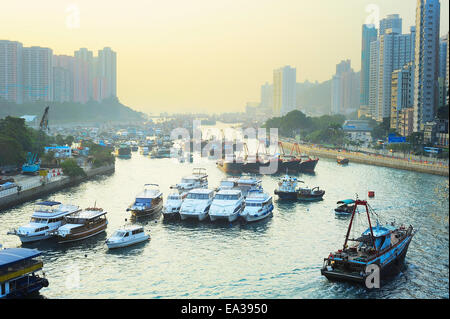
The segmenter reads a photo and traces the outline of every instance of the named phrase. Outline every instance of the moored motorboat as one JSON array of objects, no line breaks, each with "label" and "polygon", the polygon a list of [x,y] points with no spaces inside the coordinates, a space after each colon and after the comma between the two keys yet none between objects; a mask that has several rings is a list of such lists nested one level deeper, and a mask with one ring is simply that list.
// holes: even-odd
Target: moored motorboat
[{"label": "moored motorboat", "polygon": [[[302,201],[313,201],[322,200],[326,190],[322,190],[317,186],[313,188],[305,187],[299,187],[297,191],[298,192],[297,196],[297,200]],[[301,181],[300,181],[300,182],[304,183]]]},{"label": "moored motorboat", "polygon": [[128,159],[131,158],[131,148],[129,145],[125,144],[121,144],[116,150],[115,152],[116,156],[120,158],[124,158]]},{"label": "moored motorboat", "polygon": [[145,234],[143,226],[130,226],[116,230],[113,235],[109,238],[105,242],[108,248],[111,249],[125,247],[129,246],[150,240],[150,235]]},{"label": "moored motorboat", "polygon": [[246,222],[253,222],[261,220],[266,218],[272,215],[273,208],[272,197],[267,193],[261,190],[250,190],[247,195],[245,199],[245,207],[243,211],[240,215]]},{"label": "moored motorboat", "polygon": [[225,189],[217,192],[212,202],[211,206],[209,210],[209,214],[211,221],[215,221],[221,219],[231,222],[236,221],[245,206],[244,197],[240,189]]},{"label": "moored motorboat", "polygon": [[88,208],[84,210],[68,216],[64,217],[64,225],[54,232],[59,243],[64,243],[82,240],[99,234],[105,231],[108,223],[106,216],[107,212],[100,208],[92,207],[94,208]]},{"label": "moored motorboat", "polygon": [[261,182],[261,180],[255,177],[249,176],[241,176],[237,181],[237,183],[236,188],[240,190],[241,190],[243,196],[246,197],[247,194],[250,189],[262,189]]},{"label": "moored motorboat", "polygon": [[43,201],[37,203],[29,223],[18,228],[8,232],[8,234],[17,235],[22,243],[34,242],[50,238],[56,235],[52,232],[59,228],[63,223],[64,217],[80,211],[79,206],[61,204],[60,202],[52,201]]},{"label": "moored motorboat", "polygon": [[155,214],[161,211],[163,207],[163,194],[160,192],[158,184],[144,184],[144,191],[137,195],[134,202],[126,211],[131,211],[132,216],[135,217],[147,216]]},{"label": "moored motorboat", "polygon": [[175,192],[170,194],[169,194],[166,201],[164,205],[163,211],[162,211],[164,219],[174,219],[180,217],[179,213],[183,202],[187,195],[187,191],[186,193],[181,193]]},{"label": "moored motorboat", "polygon": [[189,192],[182,204],[180,210],[180,216],[182,220],[190,218],[197,219],[201,221],[205,220],[208,216],[209,211],[214,195],[214,191],[209,189],[194,189]]},{"label": "moored motorboat", "polygon": [[[324,263],[320,273],[328,279],[333,280],[350,281],[368,285],[365,280],[374,270],[378,269],[379,277],[380,280],[394,274],[399,272],[404,261],[408,247],[416,231],[415,231],[411,225],[407,228],[402,225],[398,227],[393,223],[380,225],[378,219],[376,226],[372,227],[370,215],[376,215],[366,201],[356,199],[354,207],[344,243],[343,248],[334,253],[330,253],[328,257],[324,259]],[[355,219],[358,206],[365,207],[365,214],[361,213],[358,215],[367,215],[368,228],[363,231],[359,237],[350,237],[352,226],[355,225]],[[352,241],[356,244],[350,246],[347,244]]]},{"label": "moored motorboat", "polygon": [[0,249],[0,298],[23,298],[38,293],[41,288],[49,286],[49,283],[42,272],[43,264],[41,257],[41,252],[36,249],[18,248],[7,248],[3,249]]},{"label": "moored motorboat", "polygon": [[299,164],[299,172],[304,173],[314,173],[315,169],[316,166],[319,160],[319,158],[311,158],[310,156],[306,155],[302,155],[301,158],[301,160]]},{"label": "moored motorboat", "polygon": [[184,176],[181,181],[181,182],[169,188],[176,189],[181,193],[187,192],[195,188],[207,188],[208,186],[208,176],[206,172],[206,169],[202,168],[194,168],[192,174],[187,176]]}]

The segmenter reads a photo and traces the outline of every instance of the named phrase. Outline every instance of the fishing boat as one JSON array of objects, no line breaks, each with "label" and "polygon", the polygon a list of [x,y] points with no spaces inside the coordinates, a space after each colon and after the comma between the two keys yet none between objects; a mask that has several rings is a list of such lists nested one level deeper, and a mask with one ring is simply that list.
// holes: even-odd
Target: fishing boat
[{"label": "fishing boat", "polygon": [[171,157],[171,153],[170,148],[169,148],[165,146],[159,146],[154,148],[153,148],[150,154],[150,157],[155,158],[169,158]]},{"label": "fishing boat", "polygon": [[214,195],[214,191],[209,189],[205,189],[194,189],[188,192],[188,194],[182,204],[180,210],[180,216],[182,220],[187,220],[185,219],[192,218],[197,219],[201,221],[205,220],[208,216],[209,211]]},{"label": "fishing boat", "polygon": [[29,223],[16,229],[8,232],[8,234],[17,235],[23,244],[24,243],[33,242],[51,238],[55,236],[54,231],[61,227],[64,221],[64,217],[78,212],[81,210],[78,206],[61,204],[60,202],[52,201],[44,201],[37,203]]},{"label": "fishing boat", "polygon": [[206,169],[202,168],[194,168],[192,174],[193,175],[184,176],[181,181],[181,182],[169,188],[176,189],[181,193],[187,192],[193,189],[198,188],[207,188],[208,186],[208,176],[206,173]]},{"label": "fishing boat", "polygon": [[129,145],[125,144],[122,144],[116,149],[115,153],[117,157],[122,158],[131,158],[131,148]]},{"label": "fishing boat", "polygon": [[0,250],[0,298],[23,298],[37,293],[44,287],[48,287],[49,283],[42,271],[43,265],[41,257],[41,252],[36,249],[18,248],[6,248]]},{"label": "fishing boat", "polygon": [[161,211],[163,207],[163,194],[160,192],[158,184],[144,184],[144,191],[137,195],[134,202],[126,211],[131,211],[132,216],[135,217],[147,216],[155,214]]},{"label": "fishing boat", "polygon": [[347,164],[349,163],[349,159],[342,156],[338,156],[337,159],[337,163],[343,165]]},{"label": "fishing boat", "polygon": [[187,192],[185,193],[181,193],[175,192],[170,194],[169,194],[166,201],[164,205],[163,211],[162,211],[164,219],[174,219],[180,216],[179,214],[183,200],[187,197]]},{"label": "fishing boat", "polygon": [[[322,190],[317,186],[313,188],[309,188],[308,186],[304,187],[299,187],[297,190],[298,194],[297,195],[297,200],[302,201],[313,201],[322,200],[326,190]],[[300,183],[304,183],[303,181],[299,181]]]},{"label": "fishing boat", "polygon": [[351,215],[354,209],[355,200],[351,199],[346,199],[344,200],[338,201],[337,204],[339,205],[338,207],[334,209],[336,215]]},{"label": "fishing boat", "polygon": [[230,222],[236,221],[245,206],[244,196],[242,194],[241,190],[235,189],[230,189],[226,190],[221,190],[217,192],[211,204],[209,211],[209,216],[212,222],[220,219],[224,219]]},{"label": "fishing boat", "polygon": [[108,223],[106,216],[107,212],[100,208],[92,207],[94,208],[87,208],[84,210],[64,217],[64,225],[54,232],[59,243],[64,243],[82,240],[99,234],[105,231]]},{"label": "fishing boat", "polygon": [[[330,253],[328,257],[324,259],[324,263],[320,273],[328,279],[333,280],[350,281],[364,284],[372,268],[379,268],[380,280],[393,274],[398,273],[404,261],[408,247],[416,231],[415,231],[411,225],[407,228],[403,225],[397,226],[393,223],[381,225],[377,219],[375,228],[372,226],[371,215],[378,217],[366,201],[357,199],[354,204],[354,207],[344,243],[343,248],[334,253]],[[350,237],[352,228],[355,223],[355,219],[358,206],[362,206],[365,210],[366,214],[360,213],[358,217],[365,215],[367,216],[368,226],[357,238]],[[349,242],[355,243],[349,246]]]},{"label": "fishing boat", "polygon": [[243,211],[240,215],[246,222],[253,222],[261,220],[266,218],[272,215],[273,208],[272,196],[265,192],[264,191],[255,189],[249,191],[245,200],[245,207]]},{"label": "fishing boat", "polygon": [[235,157],[234,155],[231,159],[225,158],[226,159],[221,159],[216,162],[217,167],[221,170],[226,173],[233,174],[241,174],[242,172],[242,168],[244,164],[243,159]]},{"label": "fishing boat", "polygon": [[313,158],[307,155],[303,154],[301,157],[301,160],[299,164],[299,172],[302,173],[314,173],[315,168],[319,160],[319,158]]},{"label": "fishing boat", "polygon": [[149,241],[151,235],[145,234],[143,226],[129,226],[131,227],[122,228],[115,231],[111,237],[107,239],[105,243],[109,249],[120,248],[129,246],[143,242]]},{"label": "fishing boat", "polygon": [[274,194],[278,196],[280,200],[297,200],[297,187],[298,181],[296,177],[289,176],[287,173],[282,180],[278,182],[278,187],[274,192]]}]

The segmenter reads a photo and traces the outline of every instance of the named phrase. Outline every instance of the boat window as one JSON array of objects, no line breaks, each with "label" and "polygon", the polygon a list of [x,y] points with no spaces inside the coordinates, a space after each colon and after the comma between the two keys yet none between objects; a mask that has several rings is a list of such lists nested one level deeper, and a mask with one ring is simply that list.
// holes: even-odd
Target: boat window
[{"label": "boat window", "polygon": [[168,195],[168,200],[177,200],[181,198],[177,195],[170,195],[169,197]]},{"label": "boat window", "polygon": [[128,232],[126,233],[125,234],[123,237],[128,237],[129,233]]},{"label": "boat window", "polygon": [[217,194],[215,198],[215,199],[222,200],[235,200],[239,199],[238,195],[229,195],[221,194]]},{"label": "boat window", "polygon": [[207,199],[211,196],[208,196],[208,194],[201,194],[191,193],[189,194],[188,194],[187,198],[190,199]]}]

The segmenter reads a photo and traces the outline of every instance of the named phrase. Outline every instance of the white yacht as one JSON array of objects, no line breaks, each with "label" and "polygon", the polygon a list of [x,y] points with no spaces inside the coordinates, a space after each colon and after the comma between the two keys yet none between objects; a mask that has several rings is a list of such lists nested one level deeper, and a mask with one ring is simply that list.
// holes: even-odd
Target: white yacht
[{"label": "white yacht", "polygon": [[197,219],[201,221],[207,218],[210,206],[213,200],[214,195],[214,191],[209,189],[197,188],[189,191],[186,197],[181,206],[180,212],[180,216],[182,220],[189,218],[193,218]]},{"label": "white yacht", "polygon": [[171,219],[178,217],[183,201],[186,197],[188,193],[184,193],[180,194],[176,192],[169,194],[163,208],[163,215],[164,219]]},{"label": "white yacht", "polygon": [[119,248],[128,246],[142,242],[150,240],[150,235],[145,234],[144,230],[142,226],[132,226],[116,230],[111,237],[106,240],[106,244],[108,249]]},{"label": "white yacht", "polygon": [[180,183],[177,184],[173,186],[170,187],[173,189],[177,189],[180,193],[187,192],[193,189],[198,188],[207,188],[208,186],[208,178],[207,180],[208,175],[206,173],[206,169],[202,168],[194,168],[192,174],[188,176],[183,177]]},{"label": "white yacht", "polygon": [[250,189],[255,190],[262,190],[261,182],[262,181],[258,179],[250,176],[245,176],[238,179],[237,182],[236,188],[240,189],[244,197],[246,197],[248,192]]},{"label": "white yacht", "polygon": [[218,188],[217,187],[217,191],[227,189],[232,189],[237,187],[237,184],[238,178],[234,177],[230,177],[228,178],[222,179]]},{"label": "white yacht", "polygon": [[241,191],[237,189],[227,189],[217,192],[212,202],[209,212],[209,215],[212,222],[218,219],[223,219],[227,220],[231,222],[235,221],[244,208],[245,204],[244,198]]},{"label": "white yacht", "polygon": [[65,205],[55,201],[45,201],[37,203],[29,223],[7,233],[10,234],[17,235],[20,239],[22,243],[31,242],[42,240],[55,236],[54,231],[58,229],[64,222],[64,217],[81,211],[80,206],[70,205]]},{"label": "white yacht", "polygon": [[240,215],[243,219],[249,222],[257,221],[268,217],[272,215],[273,208],[272,197],[267,193],[261,190],[250,190],[247,195],[245,202],[245,207],[243,211]]}]

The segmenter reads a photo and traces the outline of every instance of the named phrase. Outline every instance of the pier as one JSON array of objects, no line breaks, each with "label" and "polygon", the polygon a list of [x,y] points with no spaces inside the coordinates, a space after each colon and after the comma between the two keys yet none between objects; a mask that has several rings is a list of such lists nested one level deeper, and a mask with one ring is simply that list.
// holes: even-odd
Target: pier
[{"label": "pier", "polygon": [[[350,162],[381,166],[393,168],[413,171],[432,174],[445,176],[449,176],[449,167],[443,164],[426,161],[411,160],[407,158],[399,158],[373,154],[368,154],[357,152],[343,150],[339,151],[331,149],[299,144],[299,147],[301,151],[311,155],[319,156],[334,159],[338,156],[342,156],[348,158]],[[282,143],[288,149],[292,148],[294,144],[283,140]]]},{"label": "pier", "polygon": [[54,192],[80,183],[94,177],[94,176],[111,173],[115,171],[115,165],[109,165],[96,168],[87,167],[83,168],[87,176],[85,177],[73,177],[73,178],[63,175],[53,176],[48,180],[43,179],[41,176],[18,176],[17,183],[20,188],[17,187],[0,191],[0,210],[6,209],[25,202],[36,199],[40,197]]}]

